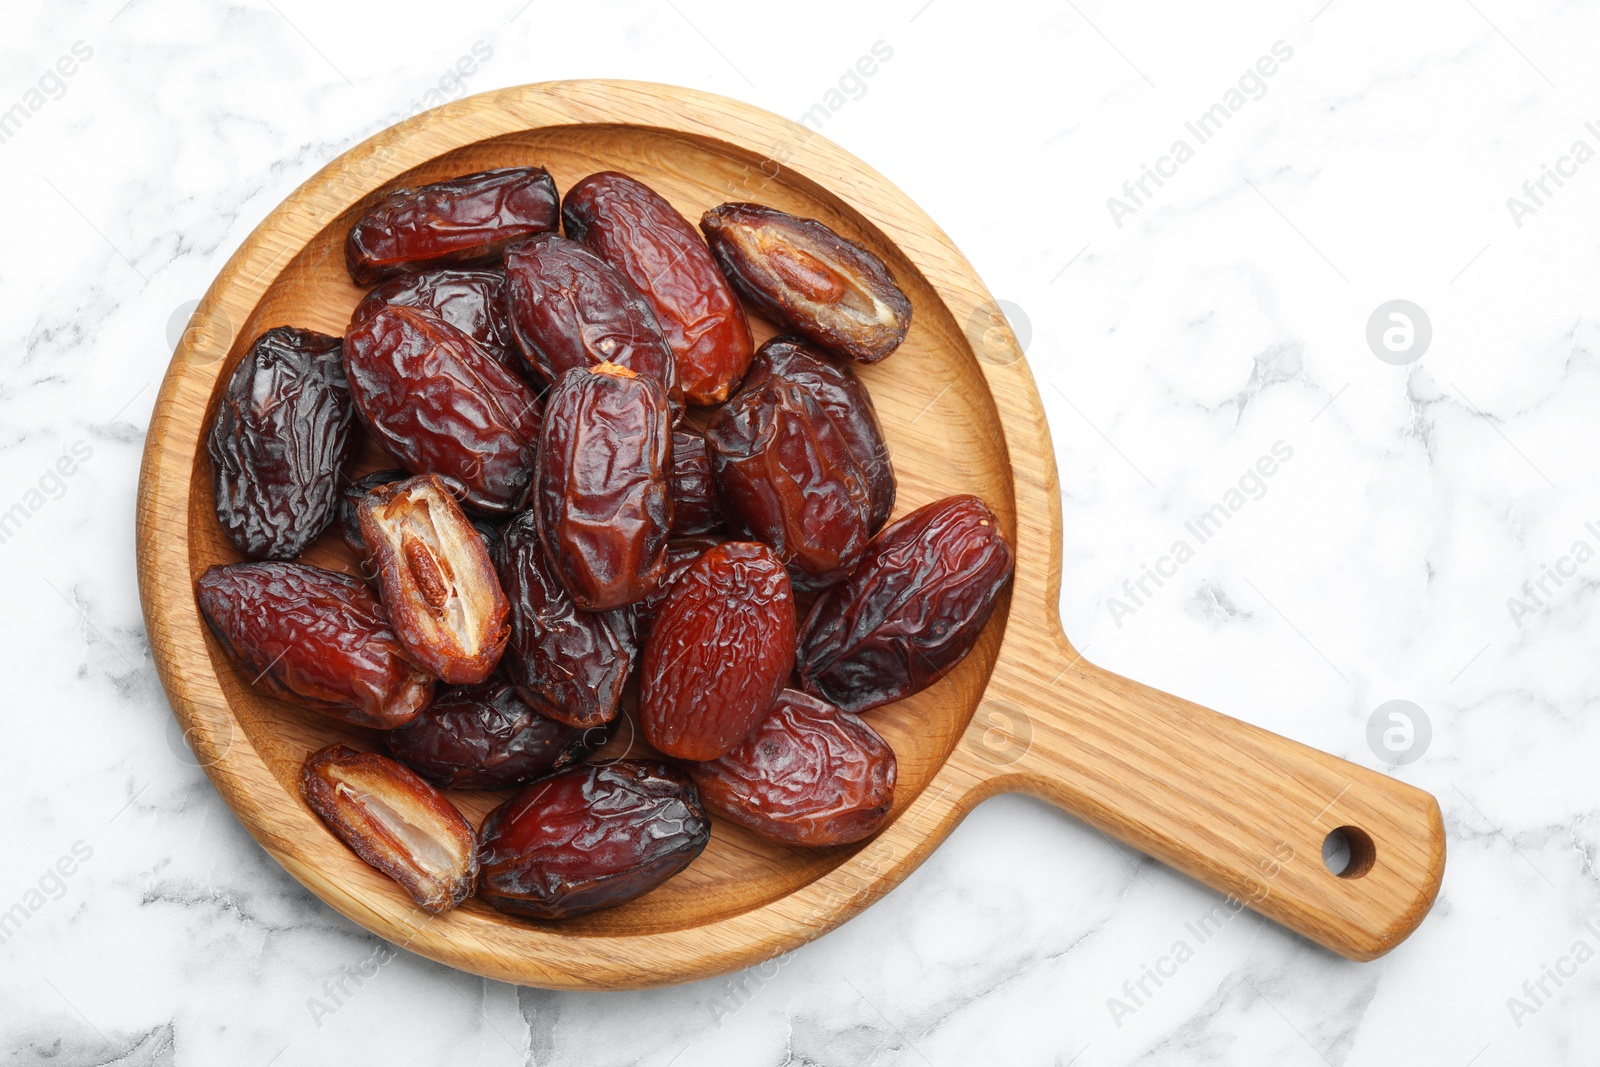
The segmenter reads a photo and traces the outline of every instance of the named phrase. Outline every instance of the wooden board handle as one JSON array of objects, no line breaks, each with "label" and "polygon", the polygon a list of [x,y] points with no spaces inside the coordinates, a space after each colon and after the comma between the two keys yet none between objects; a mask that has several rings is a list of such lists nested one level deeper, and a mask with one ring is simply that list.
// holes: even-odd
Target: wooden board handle
[{"label": "wooden board handle", "polygon": [[[1079,661],[1046,685],[1008,680],[988,693],[973,725],[991,762],[1003,768],[991,777],[993,788],[1025,791],[1044,797],[1110,835],[1222,892],[1241,904],[1353,960],[1371,960],[1393,948],[1421,922],[1437,895],[1444,868],[1445,840],[1440,810],[1434,796],[1392,778]],[[1338,829],[1349,843],[1351,860],[1341,877],[1324,863],[1324,841]]]}]

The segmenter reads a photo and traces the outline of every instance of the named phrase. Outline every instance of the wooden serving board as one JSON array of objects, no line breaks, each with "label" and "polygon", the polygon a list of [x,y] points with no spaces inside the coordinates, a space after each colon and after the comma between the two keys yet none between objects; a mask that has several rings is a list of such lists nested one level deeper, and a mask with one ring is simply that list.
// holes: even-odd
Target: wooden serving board
[{"label": "wooden serving board", "polygon": [[[1340,954],[1363,961],[1387,952],[1420,923],[1439,891],[1445,844],[1438,804],[1423,791],[1094,667],[1075,652],[1058,623],[1062,512],[1050,440],[1034,380],[980,279],[938,226],[879,174],[806,128],[734,100],[662,85],[584,80],[504,89],[449,104],[388,129],[330,163],[275,210],[232,257],[199,306],[163,382],[144,453],[137,521],[139,576],[150,645],[176,715],[216,787],[262,847],[333,908],[392,942],[452,966],[504,981],[555,988],[614,989],[672,984],[728,972],[786,952],[844,922],[904,879],[979,801],[1005,791],[1031,792]],[[973,653],[937,686],[868,716],[897,752],[900,779],[892,821],[870,841],[817,852],[780,846],[718,819],[709,848],[686,872],[628,906],[561,923],[510,919],[474,900],[444,917],[429,917],[334,838],[299,799],[295,776],[307,753],[336,739],[376,749],[375,736],[257,694],[207,633],[194,604],[193,581],[210,564],[238,559],[216,522],[204,436],[221,384],[260,331],[285,324],[341,335],[361,294],[344,271],[341,245],[351,220],[387,190],[495,166],[546,165],[562,190],[596,169],[621,169],[657,189],[691,220],[724,200],[751,200],[819,219],[882,256],[914,303],[914,322],[904,346],[886,362],[861,369],[885,427],[899,481],[898,515],[950,493],[975,492],[993,507],[1016,551],[1016,580]],[[1355,861],[1341,878],[1323,865],[1324,838],[1338,827],[1355,843]],[[307,561],[349,570],[354,562],[333,532],[309,552]],[[505,794],[452,794],[475,824]],[[646,751],[625,723],[612,751]],[[386,465],[371,447],[361,469]],[[775,330],[755,319],[758,342]]]}]

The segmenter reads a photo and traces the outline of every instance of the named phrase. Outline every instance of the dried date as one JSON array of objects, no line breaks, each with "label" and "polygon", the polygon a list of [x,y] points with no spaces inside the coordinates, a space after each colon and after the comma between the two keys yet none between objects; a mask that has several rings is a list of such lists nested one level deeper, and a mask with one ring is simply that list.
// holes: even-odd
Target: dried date
[{"label": "dried date", "polygon": [[389,753],[438,786],[459,789],[504,789],[540,779],[586,759],[603,745],[609,734],[605,727],[578,729],[540,714],[522,701],[509,681],[498,675],[476,685],[441,690],[431,705],[408,724],[383,734]]},{"label": "dried date", "polygon": [[706,441],[702,432],[686,427],[680,427],[673,432],[671,485],[672,493],[672,535],[679,536],[703,534],[722,527],[725,521],[718,498]]},{"label": "dried date", "polygon": [[592,613],[580,610],[551,568],[538,533],[535,514],[530,510],[519,515],[503,531],[498,563],[502,586],[511,604],[511,636],[501,663],[523,700],[543,714],[579,729],[603,725],[616,718],[623,686],[631,672],[636,650],[632,620],[627,610]]},{"label": "dried date", "polygon": [[743,390],[718,412],[706,433],[720,499],[735,531],[768,544],[790,569],[790,577],[801,591],[815,591],[841,579],[865,549],[871,537],[872,499],[849,442],[809,391],[792,382],[773,376],[753,389]]},{"label": "dried date", "polygon": [[786,688],[769,713],[739,745],[717,760],[691,765],[689,769],[707,805],[762,836],[797,845],[821,847],[855,842],[877,831],[887,819],[892,806],[897,766],[892,748],[863,720],[806,694]]},{"label": "dried date", "polygon": [[253,343],[228,381],[208,438],[217,516],[224,531],[237,548],[251,558],[294,559],[336,518],[342,472],[353,455],[352,402],[341,358],[342,339],[282,326],[266,332]]},{"label": "dried date", "polygon": [[650,305],[618,270],[579,242],[552,234],[535,237],[506,254],[507,304],[516,344],[530,371],[547,386],[557,383],[569,370],[610,362],[659,381],[674,409],[681,410],[682,398],[674,358]]},{"label": "dried date", "polygon": [[391,627],[412,661],[448,683],[467,684],[483,681],[497,665],[509,635],[509,607],[484,541],[437,476],[427,475],[375,488],[364,497],[357,508],[363,539],[369,549]]},{"label": "dried date", "polygon": [[699,535],[670,539],[667,544],[665,565],[661,581],[655,591],[632,606],[635,624],[634,628],[641,644],[647,635],[657,610],[670,593],[671,589],[694,562],[716,545],[722,543],[722,539],[710,536]]},{"label": "dried date", "polygon": [[671,419],[660,383],[610,363],[569,370],[548,396],[541,431],[536,505],[540,533],[551,562],[579,609],[601,612],[633,603],[650,594],[660,583],[671,520]]},{"label": "dried date", "polygon": [[300,782],[303,798],[330,829],[366,863],[397,881],[424,910],[436,915],[456,907],[472,893],[478,870],[475,836],[471,826],[451,802],[411,771],[381,754],[359,752],[339,743],[314,752],[302,766]]},{"label": "dried date", "polygon": [[358,416],[380,444],[413,474],[437,474],[468,509],[491,515],[511,514],[523,505],[531,487],[539,426],[539,402],[528,386],[485,354],[468,336],[449,324],[410,307],[383,307],[346,339],[345,364]]},{"label": "dried date", "polygon": [[345,246],[347,270],[358,285],[369,285],[398,274],[448,267],[482,266],[497,263],[506,247],[528,236],[557,229],[559,201],[554,181],[542,166],[489,170],[415,188],[396,190],[356,221],[349,232]]},{"label": "dried date", "polygon": [[744,310],[697,232],[664,198],[636,179],[614,172],[601,172],[586,177],[568,190],[561,207],[566,234],[583,242],[618,269],[649,302],[673,352],[679,384],[689,404],[712,405],[725,401],[746,371],[753,353],[753,344]]},{"label": "dried date", "polygon": [[860,712],[912,695],[938,680],[971,650],[1012,575],[1015,559],[992,511],[978,498],[964,495],[946,498],[923,507],[883,529],[847,580],[823,593],[815,602],[802,630],[798,668],[802,688],[851,712]]},{"label": "dried date", "polygon": [[365,583],[346,575],[302,564],[267,562],[212,566],[197,582],[197,603],[210,628],[253,684],[270,695],[317,709],[343,722],[390,730],[411,721],[432,699],[434,679],[411,664],[390,626],[382,606]]},{"label": "dried date", "polygon": [[802,386],[825,410],[848,443],[867,484],[872,503],[870,530],[877,533],[892,513],[896,495],[896,483],[887,446],[870,395],[858,377],[849,368],[828,359],[823,352],[792,336],[780,336],[767,341],[757,352],[741,389],[754,389],[775,376]]},{"label": "dried date", "polygon": [[479,897],[500,911],[542,919],[568,918],[623,904],[652,890],[688,866],[708,844],[711,826],[692,781],[681,771],[662,763],[624,760],[604,766],[581,766],[534,784],[487,816],[481,832]]},{"label": "dried date", "polygon": [[524,373],[523,363],[516,349],[506,314],[506,275],[495,270],[445,270],[396,277],[371,290],[357,307],[351,319],[351,332],[364,325],[385,306],[408,306],[443,320],[466,334],[502,366],[520,376]]},{"label": "dried date", "polygon": [[646,739],[663,754],[686,760],[713,760],[738,745],[776,700],[793,666],[795,642],[795,609],[789,579],[773,551],[761,543],[729,542],[708,550],[685,571],[657,611],[644,647],[639,696],[640,720]]},{"label": "dried date", "polygon": [[912,306],[881,259],[863,247],[846,239],[822,223],[756,204],[726,203],[706,213],[700,223],[714,256],[736,288],[763,316],[827,348],[868,364],[887,358],[902,342],[911,324]]}]

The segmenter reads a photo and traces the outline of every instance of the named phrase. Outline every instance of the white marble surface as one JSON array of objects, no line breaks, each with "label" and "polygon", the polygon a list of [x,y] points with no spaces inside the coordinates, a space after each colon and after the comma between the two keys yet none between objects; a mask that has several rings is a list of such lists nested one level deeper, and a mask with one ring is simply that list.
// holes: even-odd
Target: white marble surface
[{"label": "white marble surface", "polygon": [[[0,257],[0,512],[24,506],[0,545],[7,691],[0,777],[6,824],[0,910],[23,907],[0,947],[0,1063],[293,1065],[323,1063],[678,1064],[1544,1064],[1600,1062],[1600,961],[1567,959],[1577,941],[1599,949],[1600,753],[1600,557],[1577,563],[1518,621],[1506,602],[1583,543],[1600,548],[1600,161],[1561,163],[1580,139],[1600,149],[1599,11],[1580,3],[1455,0],[1189,4],[812,3],[802,12],[700,0],[556,4],[543,0],[390,0],[395,29],[371,29],[365,6],[339,0],[13,0],[0,46],[0,105],[27,113],[0,146],[4,255]],[[1450,835],[1450,869],[1432,917],[1387,959],[1351,965],[1248,914],[1231,922],[1130,1015],[1110,1008],[1217,897],[1037,802],[1008,796],[982,805],[919,872],[860,918],[768,971],[634,995],[571,995],[499,986],[399,953],[324,907],[253,844],[181,747],[144,641],[134,578],[133,511],[139,454],[177,310],[194,300],[259,219],[341,150],[421,106],[460,57],[493,53],[447,95],[561,77],[624,76],[704,87],[798,118],[880,40],[893,55],[832,114],[823,130],[907,190],[952,236],[1015,315],[1050,414],[1066,512],[1065,629],[1092,660],[1373,767],[1367,719],[1384,700],[1413,700],[1431,720],[1432,745],[1395,774],[1438,795]],[[1109,602],[1278,440],[1294,455],[1155,595],[1124,616]],[[1432,347],[1407,367],[1381,363],[1364,340],[1372,310],[1396,297],[1417,302],[1432,320]],[[1205,144],[1186,129],[1279,43],[1280,61]],[[1107,203],[1184,138],[1194,151],[1130,214],[1116,220]],[[1521,191],[1547,165],[1571,173],[1535,202]],[[1533,1001],[1547,966],[1572,972]]]}]

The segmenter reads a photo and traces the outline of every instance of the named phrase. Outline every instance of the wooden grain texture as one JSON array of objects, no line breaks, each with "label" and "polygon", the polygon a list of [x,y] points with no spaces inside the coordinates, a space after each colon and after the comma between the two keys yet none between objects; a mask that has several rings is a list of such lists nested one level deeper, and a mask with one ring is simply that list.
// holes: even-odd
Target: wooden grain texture
[{"label": "wooden grain texture", "polygon": [[[1001,791],[1029,791],[1343,955],[1367,960],[1392,948],[1420,922],[1437,894],[1444,858],[1443,824],[1432,796],[1376,773],[1100,670],[1078,657],[1059,627],[1061,505],[1044,413],[1024,357],[994,321],[992,297],[944,232],[880,175],[806,128],[729,99],[648,83],[588,81],[528,85],[475,96],[407,120],[342,155],[289,197],[233,255],[198,308],[161,387],[143,459],[137,524],[139,577],[150,644],[174,710],[218,790],[264,848],[331,906],[394,943],[458,968],[510,982],[557,988],[636,988],[694,980],[750,965],[794,948],[847,920],[904,879],[978,802]],[[1017,551],[1017,582],[972,655],[934,688],[870,716],[898,754],[901,780],[891,823],[869,842],[816,852],[776,846],[718,819],[711,845],[688,871],[631,905],[561,924],[514,921],[473,900],[448,916],[430,918],[329,834],[299,799],[294,778],[306,753],[337,739],[376,748],[376,736],[257,694],[206,633],[193,600],[193,579],[209,565],[238,558],[216,525],[203,434],[221,382],[262,329],[288,324],[341,334],[361,293],[345,275],[340,247],[351,218],[387,190],[491,166],[544,164],[563,190],[594,169],[622,169],[655,187],[691,219],[723,200],[754,200],[820,219],[884,257],[914,302],[914,324],[903,349],[863,373],[885,426],[900,484],[897,515],[953,492],[976,492],[994,508]],[[1359,828],[1375,845],[1361,877],[1335,877],[1321,862],[1323,837],[1343,825]],[[333,533],[311,548],[307,560],[350,571],[354,561]],[[504,795],[455,794],[474,822]],[[609,751],[646,752],[626,723]],[[370,444],[361,471],[383,462]],[[758,341],[774,329],[755,319]]]}]

